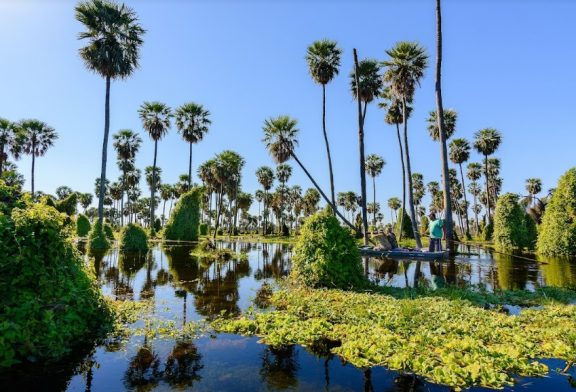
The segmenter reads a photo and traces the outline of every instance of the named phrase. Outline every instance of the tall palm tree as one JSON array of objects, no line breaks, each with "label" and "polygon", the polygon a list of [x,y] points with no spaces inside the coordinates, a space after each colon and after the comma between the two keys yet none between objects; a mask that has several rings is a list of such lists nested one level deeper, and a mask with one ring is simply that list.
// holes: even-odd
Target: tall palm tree
[{"label": "tall palm tree", "polygon": [[15,158],[19,157],[20,150],[20,146],[18,142],[18,129],[17,125],[4,118],[0,118],[0,177],[1,179],[4,168],[4,164],[7,160],[8,155],[9,151]]},{"label": "tall palm tree", "polygon": [[[388,206],[391,210],[391,213],[393,210],[396,218],[397,221],[397,212],[401,207],[402,205],[400,199],[397,198],[397,197],[393,197],[388,199]],[[394,220],[394,216],[391,215],[393,225],[395,224]]]},{"label": "tall palm tree", "polygon": [[[450,139],[455,132],[456,131],[457,113],[454,109],[447,109],[443,111],[443,121],[444,131],[446,135],[446,139]],[[436,111],[431,111],[427,120],[428,126],[428,130],[431,138],[435,141],[440,141],[440,132],[438,124],[438,116]]]},{"label": "tall palm tree", "polygon": [[541,179],[537,178],[530,178],[526,180],[526,189],[530,195],[531,197],[531,205],[533,205],[535,201],[535,196],[542,191],[542,183]]},{"label": "tall palm tree", "polygon": [[[459,165],[462,183],[462,192],[464,199],[464,205],[468,205],[466,193],[466,189],[462,166],[463,163],[467,162],[470,156],[470,150],[471,148],[469,142],[465,139],[459,138],[451,141],[449,146],[450,150],[449,156],[451,161],[455,164]],[[466,208],[464,217],[466,221],[466,234],[468,238],[470,234],[468,218],[468,208]]]},{"label": "tall palm tree", "polygon": [[155,208],[154,198],[156,186],[156,181],[154,177],[156,169],[157,155],[157,149],[158,141],[160,140],[167,134],[170,127],[170,121],[172,117],[171,109],[166,105],[162,103],[154,101],[155,102],[144,102],[138,111],[143,127],[148,133],[151,139],[154,140],[154,154],[152,174],[153,173],[151,192],[151,199],[150,218],[152,233],[154,232],[154,206]]},{"label": "tall palm tree", "polygon": [[275,178],[274,173],[272,169],[266,166],[262,166],[256,170],[256,174],[258,181],[264,190],[264,195],[263,199],[264,203],[263,214],[263,235],[267,235],[267,218],[267,198],[268,192],[272,187]]},{"label": "tall palm tree", "polygon": [[128,78],[139,65],[139,53],[145,31],[138,22],[135,12],[129,7],[107,0],[92,0],[79,3],[75,9],[77,20],[83,24],[87,31],[79,33],[79,39],[88,41],[88,45],[80,49],[79,53],[84,62],[87,69],[101,75],[106,80],[105,111],[104,136],[103,140],[100,189],[99,194],[98,214],[99,222],[102,223],[103,217],[104,187],[106,176],[107,153],[110,118],[110,88],[111,80]]},{"label": "tall palm tree", "polygon": [[43,156],[46,152],[54,143],[59,138],[54,128],[41,121],[32,119],[33,120],[23,120],[17,125],[19,129],[19,138],[18,142],[23,153],[32,156],[31,179],[31,192],[33,199],[35,196],[35,161],[36,157]]},{"label": "tall palm tree", "polygon": [[310,74],[314,81],[322,86],[323,102],[322,122],[323,132],[327,154],[331,188],[331,196],[332,204],[335,204],[335,192],[332,163],[329,143],[326,128],[326,85],[339,73],[340,59],[342,52],[335,41],[324,39],[312,43],[307,50],[306,59]]},{"label": "tall palm tree", "polygon": [[134,169],[134,162],[136,154],[141,146],[142,140],[138,134],[128,129],[122,129],[113,135],[114,142],[113,145],[117,153],[118,166],[122,172],[122,189],[123,193],[121,201],[121,225],[124,225],[124,194],[127,190],[126,177],[126,173]]},{"label": "tall palm tree", "polygon": [[169,184],[161,184],[160,187],[160,198],[161,198],[163,202],[162,217],[162,224],[164,225],[166,220],[165,211],[166,202],[172,198],[173,191],[172,190],[172,186]]},{"label": "tall palm tree", "polygon": [[175,113],[175,123],[179,132],[185,141],[189,143],[189,169],[188,173],[189,177],[189,187],[191,187],[192,181],[192,145],[202,140],[205,135],[208,131],[208,128],[211,123],[209,111],[204,109],[202,105],[191,102],[183,105],[178,108]]},{"label": "tall palm tree", "polygon": [[[354,69],[350,75],[351,80],[350,84],[353,97],[356,99],[358,106],[358,128],[360,160],[361,195],[362,199],[362,218],[364,245],[368,245],[368,225],[367,210],[366,179],[365,154],[364,147],[364,125],[366,114],[368,104],[374,100],[374,98],[380,95],[383,85],[382,79],[380,75],[380,65],[378,61],[371,59],[365,59],[359,62],[356,49],[353,49],[354,63]],[[362,102],[364,102],[364,107],[362,110]]]},{"label": "tall palm tree", "polygon": [[[366,157],[365,165],[368,175],[372,177],[373,183],[373,200],[374,206],[376,203],[376,195],[375,182],[375,178],[381,174],[383,168],[386,163],[383,158],[375,154],[371,154]],[[376,226],[376,211],[373,210],[373,225]]]},{"label": "tall palm tree", "polygon": [[331,202],[305,167],[295,153],[294,148],[298,143],[297,136],[299,131],[297,128],[297,121],[287,116],[277,116],[279,117],[266,119],[263,126],[264,136],[263,142],[276,163],[283,163],[293,158],[304,172],[327,203],[343,221],[345,223],[352,228],[354,227],[338,210]]},{"label": "tall palm tree", "polygon": [[467,165],[467,177],[471,182],[469,186],[469,192],[473,195],[474,199],[473,210],[474,208],[476,227],[476,234],[479,234],[478,206],[477,202],[477,198],[480,194],[480,189],[478,186],[477,181],[481,178],[482,174],[482,165],[475,162],[473,162]]},{"label": "tall palm tree", "polygon": [[490,179],[488,163],[488,157],[494,153],[497,150],[501,143],[502,139],[500,132],[493,128],[485,128],[475,133],[474,147],[478,152],[484,156],[485,165],[486,187],[487,209],[488,221],[491,222],[491,214],[490,203],[489,201],[491,196],[489,191],[490,183]]},{"label": "tall palm tree", "polygon": [[[284,189],[286,184],[290,177],[292,173],[292,167],[287,164],[279,164],[276,168],[276,176]],[[280,200],[281,208],[280,215],[281,219],[280,226],[280,230],[281,230],[284,222],[283,221],[282,215],[285,208],[285,201],[284,192],[280,192]]]},{"label": "tall palm tree", "polygon": [[382,63],[387,67],[384,76],[384,80],[390,84],[391,92],[402,104],[404,135],[404,144],[407,173],[409,204],[413,230],[417,245],[420,249],[422,246],[418,229],[416,225],[416,215],[414,206],[411,167],[408,139],[407,114],[407,104],[412,100],[416,88],[424,74],[424,71],[427,65],[428,57],[424,49],[416,42],[398,42],[392,49],[386,51],[390,59]]}]

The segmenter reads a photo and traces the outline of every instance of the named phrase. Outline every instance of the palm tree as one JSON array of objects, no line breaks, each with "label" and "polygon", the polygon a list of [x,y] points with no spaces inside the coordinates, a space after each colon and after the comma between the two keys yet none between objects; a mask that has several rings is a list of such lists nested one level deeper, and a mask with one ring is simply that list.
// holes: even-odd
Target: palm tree
[{"label": "palm tree", "polygon": [[172,187],[170,184],[161,184],[160,187],[160,196],[163,202],[162,219],[162,224],[164,225],[166,220],[165,211],[166,202],[171,199],[173,194]]},{"label": "palm tree", "polygon": [[[462,183],[462,193],[464,198],[464,202],[467,207],[468,204],[466,194],[465,180],[464,178],[462,166],[463,163],[467,162],[470,156],[470,150],[471,148],[469,142],[465,139],[459,138],[451,141],[449,146],[450,150],[449,156],[452,163],[459,165]],[[466,234],[468,238],[470,231],[469,228],[468,215],[468,211],[466,207],[464,219],[466,220]]]},{"label": "palm tree", "polygon": [[178,108],[175,113],[175,121],[178,131],[185,141],[189,143],[189,187],[191,187],[192,181],[192,145],[201,141],[208,131],[208,127],[211,123],[209,111],[204,109],[202,105],[190,102],[183,105]]},{"label": "palm tree", "polygon": [[140,147],[142,140],[138,134],[128,129],[123,129],[113,135],[114,142],[113,145],[117,153],[117,159],[118,165],[122,173],[122,189],[123,193],[121,201],[121,225],[124,225],[124,194],[127,190],[126,177],[126,173],[134,169],[134,162],[136,154]]},{"label": "palm tree", "polygon": [[54,143],[58,139],[58,135],[54,129],[42,121],[36,120],[23,120],[18,125],[19,131],[18,142],[23,153],[32,156],[31,179],[31,190],[32,198],[34,198],[35,184],[35,161],[36,157],[43,156],[46,152]]},{"label": "palm tree", "polygon": [[267,198],[268,192],[272,187],[274,179],[275,179],[273,170],[267,166],[263,166],[256,169],[256,174],[258,181],[264,190],[264,195],[263,199],[264,203],[263,214],[263,235],[267,234],[266,228],[267,220],[266,221],[267,213]]},{"label": "palm tree", "polygon": [[[362,207],[362,216],[364,245],[368,245],[368,229],[367,208],[365,154],[364,147],[364,124],[368,104],[374,100],[374,98],[380,95],[383,86],[382,79],[380,75],[380,65],[378,61],[370,59],[366,59],[359,62],[356,49],[353,50],[354,60],[354,70],[350,73],[351,81],[351,91],[358,104],[358,128],[360,159],[360,168]],[[362,110],[362,102],[364,102],[364,107]]]},{"label": "palm tree", "polygon": [[[167,134],[170,127],[170,120],[172,116],[171,109],[166,105],[157,101],[153,102],[144,102],[138,111],[143,127],[149,134],[149,135],[154,142],[154,155],[152,172],[154,176],[156,170],[157,150],[158,141],[164,137]],[[155,200],[154,196],[156,187],[156,182],[155,178],[152,178],[150,218],[152,233],[154,233],[154,214]]]},{"label": "palm tree", "polygon": [[101,179],[100,183],[102,187],[99,192],[98,219],[102,224],[103,216],[104,187],[106,176],[107,152],[110,118],[110,86],[111,80],[128,78],[139,65],[139,51],[143,42],[142,37],[145,31],[140,25],[134,11],[123,4],[121,5],[108,0],[91,0],[78,3],[75,9],[76,13],[76,19],[85,26],[86,31],[79,33],[79,39],[88,39],[88,45],[80,49],[80,55],[88,70],[95,72],[105,78],[106,84],[105,113],[104,135],[102,152]]},{"label": "palm tree", "polygon": [[335,205],[332,204],[330,199],[325,194],[294,152],[294,148],[298,143],[297,136],[299,131],[296,127],[297,121],[287,116],[277,116],[279,117],[266,119],[263,126],[264,136],[263,142],[276,163],[283,163],[293,158],[304,172],[327,203],[344,222],[352,228],[354,227],[337,209]]},{"label": "palm tree", "polygon": [[493,128],[485,128],[475,133],[474,147],[478,153],[484,155],[485,161],[486,190],[488,221],[491,222],[490,196],[489,187],[490,183],[488,161],[488,157],[496,151],[501,143],[502,138],[500,132]]},{"label": "palm tree", "polygon": [[79,194],[79,203],[83,208],[85,214],[88,207],[92,203],[93,197],[91,193],[83,193]]},{"label": "palm tree", "polygon": [[[396,218],[397,221],[397,212],[401,207],[402,205],[400,199],[396,198],[397,197],[393,197],[388,199],[388,206],[391,210],[392,213],[393,210]],[[394,218],[391,213],[392,222],[393,226],[394,224]]]},{"label": "palm tree", "polygon": [[[284,188],[292,173],[292,167],[287,164],[279,164],[276,168],[276,176],[282,187]],[[282,214],[285,208],[285,201],[284,192],[280,192],[280,198],[281,206],[280,217],[282,217]],[[280,221],[280,229],[282,229],[283,221]]]},{"label": "palm tree", "polygon": [[[443,111],[443,121],[444,131],[446,135],[446,139],[450,139],[456,130],[457,112],[452,109],[447,109]],[[428,126],[428,130],[431,138],[435,141],[440,141],[440,133],[438,123],[438,117],[436,111],[431,111],[427,120]]]},{"label": "palm tree", "polygon": [[402,104],[403,121],[404,131],[404,143],[406,163],[410,214],[415,239],[418,247],[422,247],[418,229],[416,225],[416,215],[414,205],[412,183],[412,178],[408,139],[407,114],[407,105],[412,99],[416,88],[424,74],[424,70],[427,65],[428,57],[424,49],[418,43],[412,42],[399,42],[391,49],[386,51],[390,59],[383,63],[387,68],[383,79],[390,84],[391,92]]},{"label": "palm tree", "polygon": [[[374,206],[376,203],[376,195],[375,182],[375,178],[380,175],[383,168],[386,163],[383,158],[375,154],[371,154],[367,156],[365,164],[367,171],[368,175],[372,177],[373,183],[373,200]],[[376,211],[373,211],[373,225],[376,226]]]},{"label": "palm tree", "polygon": [[332,163],[329,143],[326,128],[326,85],[339,73],[340,59],[342,52],[335,41],[324,39],[312,43],[308,48],[306,58],[310,74],[316,83],[322,85],[323,101],[322,125],[328,160],[331,189],[331,196],[332,204],[335,204],[335,192]]},{"label": "palm tree", "polygon": [[541,179],[537,178],[530,178],[526,180],[526,189],[530,195],[531,197],[531,205],[533,205],[535,201],[535,196],[542,191],[542,183]]},{"label": "palm tree", "polygon": [[470,181],[471,179],[471,184],[469,186],[469,192],[473,195],[474,199],[474,203],[473,207],[475,214],[476,230],[476,234],[480,233],[479,232],[478,209],[477,198],[480,193],[480,189],[477,184],[477,181],[481,178],[482,172],[482,166],[478,163],[473,162],[467,165],[467,176]]},{"label": "palm tree", "polygon": [[0,178],[2,178],[2,174],[4,169],[4,162],[6,162],[8,157],[8,152],[12,153],[15,158],[19,157],[20,150],[20,146],[18,142],[18,129],[17,125],[4,118],[0,118]]}]

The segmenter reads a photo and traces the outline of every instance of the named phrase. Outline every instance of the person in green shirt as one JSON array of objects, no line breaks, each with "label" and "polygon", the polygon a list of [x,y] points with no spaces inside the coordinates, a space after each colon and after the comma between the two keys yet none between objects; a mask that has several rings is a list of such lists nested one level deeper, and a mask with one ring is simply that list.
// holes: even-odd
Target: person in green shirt
[{"label": "person in green shirt", "polygon": [[430,238],[429,251],[431,252],[438,251],[442,251],[442,247],[441,240],[443,237],[444,233],[443,229],[444,225],[444,219],[437,219],[435,213],[430,213],[429,216],[430,223],[429,224],[429,232]]}]

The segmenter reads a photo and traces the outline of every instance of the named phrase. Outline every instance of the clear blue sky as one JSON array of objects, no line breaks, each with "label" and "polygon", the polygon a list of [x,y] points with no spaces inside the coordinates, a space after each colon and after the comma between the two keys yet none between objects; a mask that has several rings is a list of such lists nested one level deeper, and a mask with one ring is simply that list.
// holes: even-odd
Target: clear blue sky
[{"label": "clear blue sky", "polygon": [[[439,146],[428,137],[425,120],[429,111],[435,108],[433,57],[435,38],[434,1],[175,1],[129,1],[147,30],[141,56],[141,66],[128,81],[113,82],[111,94],[111,133],[125,127],[140,132],[145,142],[136,162],[142,168],[152,163],[153,144],[142,131],[136,110],[144,100],[160,100],[174,107],[191,100],[203,104],[211,111],[213,124],[206,139],[194,147],[194,167],[225,149],[235,150],[246,158],[243,180],[245,190],[254,191],[258,186],[254,173],[260,165],[274,165],[261,142],[263,119],[285,113],[299,119],[300,143],[298,153],[326,190],[329,184],[321,127],[321,88],[311,81],[304,58],[308,44],[323,37],[337,40],[344,51],[340,74],[327,88],[327,125],[332,148],[337,191],[360,190],[356,115],[356,106],[349,91],[349,75],[352,65],[352,48],[357,48],[361,58],[385,59],[384,51],[400,40],[417,40],[431,53],[430,66],[415,98],[415,108],[409,127],[413,171],[423,173],[425,182],[440,179]],[[502,159],[503,191],[523,192],[526,177],[542,177],[544,190],[555,186],[558,177],[575,163],[576,138],[574,100],[576,52],[574,48],[576,3],[568,1],[444,1],[444,106],[459,111],[456,137],[472,138],[474,131],[491,126],[503,132],[503,143],[496,156]],[[92,192],[94,180],[100,173],[105,83],[101,77],[87,71],[77,53],[82,44],[76,37],[82,26],[74,19],[75,0],[0,1],[0,116],[15,121],[24,118],[38,118],[54,126],[60,136],[55,147],[37,161],[36,188],[51,193],[58,185],[68,185],[77,191]],[[374,103],[368,107],[366,130],[366,152],[382,155],[388,163],[377,181],[378,198],[384,206],[388,197],[401,195],[401,173],[394,129],[383,123],[383,113]],[[187,170],[188,150],[174,128],[159,145],[158,165],[163,168],[163,181],[172,183]],[[108,172],[112,180],[119,176],[110,142]],[[296,166],[290,184],[312,186]],[[17,163],[29,186],[30,159],[24,158]],[[481,159],[473,152],[472,161]]]}]

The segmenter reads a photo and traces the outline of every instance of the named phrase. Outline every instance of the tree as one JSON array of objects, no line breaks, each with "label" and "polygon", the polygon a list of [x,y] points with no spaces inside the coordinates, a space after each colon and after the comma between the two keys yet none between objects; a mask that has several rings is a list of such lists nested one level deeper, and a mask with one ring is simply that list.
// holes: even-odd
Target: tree
[{"label": "tree", "polygon": [[[456,130],[457,112],[451,109],[447,109],[443,111],[443,118],[444,130],[446,134],[446,139],[450,139]],[[428,130],[431,138],[435,141],[440,141],[440,133],[438,123],[438,117],[436,111],[431,111],[427,120],[428,124]]]},{"label": "tree", "polygon": [[346,224],[353,228],[355,227],[341,214],[322,190],[314,179],[296,155],[294,148],[298,143],[297,136],[299,131],[296,127],[297,121],[287,116],[277,116],[279,117],[266,119],[264,123],[263,130],[265,136],[263,140],[268,151],[276,163],[283,163],[293,158],[304,172],[327,203]]},{"label": "tree", "polygon": [[268,209],[267,202],[267,198],[268,192],[271,188],[273,184],[274,179],[275,179],[273,170],[267,166],[263,166],[256,169],[256,174],[258,181],[264,190],[264,195],[263,199],[264,203],[263,231],[263,235],[267,235],[267,207]]},{"label": "tree", "polygon": [[[372,177],[373,183],[373,203],[376,204],[376,197],[375,178],[380,175],[383,168],[386,163],[383,158],[375,154],[371,154],[367,156],[365,164],[368,175]],[[376,211],[373,211],[373,225],[376,226]]]},{"label": "tree", "polygon": [[329,143],[326,128],[326,85],[339,73],[340,59],[342,52],[335,41],[325,39],[313,42],[308,48],[306,58],[310,74],[314,81],[322,86],[323,100],[322,122],[323,132],[327,154],[331,188],[331,198],[332,204],[335,204],[335,192],[332,163]]},{"label": "tree", "polygon": [[393,226],[394,224],[394,217],[397,219],[397,212],[401,207],[402,205],[400,200],[396,197],[393,197],[388,199],[388,206],[391,210],[391,212],[394,211],[394,215],[394,216],[391,215],[392,221]]},{"label": "tree", "polygon": [[106,178],[107,150],[110,120],[110,88],[111,80],[128,78],[139,65],[139,51],[143,42],[142,37],[145,31],[138,22],[138,18],[133,10],[123,4],[121,5],[108,0],[91,0],[78,3],[75,9],[76,13],[76,19],[83,24],[87,31],[79,33],[79,39],[88,41],[88,45],[79,50],[80,55],[84,62],[87,69],[101,75],[106,81],[105,115],[104,134],[102,152],[101,177],[100,183],[102,187],[99,192],[98,219],[102,224],[103,216],[104,186]]},{"label": "tree", "polygon": [[70,187],[66,186],[60,186],[56,188],[55,192],[59,200],[62,200],[69,196],[73,193],[73,191]]},{"label": "tree", "polygon": [[394,96],[402,102],[402,106],[404,133],[404,143],[408,186],[409,206],[412,225],[417,246],[421,249],[422,245],[416,223],[416,215],[414,207],[411,166],[408,141],[407,110],[407,105],[412,99],[416,88],[424,74],[424,71],[427,65],[428,57],[424,49],[417,43],[404,41],[397,44],[391,49],[386,51],[390,59],[383,63],[387,68],[384,75],[384,80],[390,84],[391,92]]},{"label": "tree", "polygon": [[[475,133],[474,147],[477,151],[479,153],[483,155],[485,159],[485,165],[486,195],[488,202],[490,199],[490,193],[489,189],[490,185],[490,180],[488,162],[488,157],[496,151],[501,143],[502,138],[500,133],[495,128],[485,128]],[[491,216],[490,201],[486,205],[487,207],[488,219],[491,223]]]},{"label": "tree", "polygon": [[93,199],[93,197],[91,193],[90,193],[81,193],[79,196],[79,201],[84,211],[85,214],[87,209],[91,204]]},{"label": "tree", "polygon": [[18,142],[18,126],[6,119],[0,117],[0,177],[1,179],[5,165],[7,161],[9,151],[15,158],[19,158],[20,150],[20,146]]},{"label": "tree", "polygon": [[479,211],[477,201],[477,199],[480,194],[480,189],[478,186],[477,181],[481,178],[482,172],[482,168],[481,164],[473,162],[467,165],[467,176],[471,183],[469,186],[469,192],[473,195],[474,199],[473,209],[474,209],[476,225],[476,234],[480,233],[479,232],[479,226],[478,215]]},{"label": "tree", "polygon": [[211,123],[209,111],[204,109],[202,105],[191,102],[183,105],[178,108],[175,113],[175,121],[178,131],[185,141],[189,143],[189,168],[188,172],[189,178],[189,187],[192,187],[192,146],[202,140],[205,135],[208,131],[208,128]]},{"label": "tree", "polygon": [[167,201],[172,199],[173,192],[172,187],[170,184],[161,184],[160,187],[160,198],[161,198],[163,202],[162,216],[162,220],[163,226],[166,219],[165,213],[165,209],[166,203]]},{"label": "tree", "polygon": [[42,121],[36,120],[23,120],[18,125],[20,130],[18,143],[24,154],[32,156],[31,179],[31,194],[34,199],[35,183],[35,161],[36,157],[43,156],[54,143],[58,139],[58,135],[54,129]]},{"label": "tree", "polygon": [[535,196],[542,191],[542,183],[541,179],[537,178],[530,178],[526,180],[526,189],[528,192],[530,196],[531,200],[531,205],[535,205]]},{"label": "tree", "polygon": [[[276,168],[276,176],[284,189],[286,184],[290,177],[292,173],[292,167],[287,164],[279,164]],[[280,192],[280,204],[281,206],[280,213],[281,218],[283,213],[285,209],[285,203],[286,199],[284,196],[285,192]],[[280,223],[281,229],[284,223],[282,218]]]},{"label": "tree", "polygon": [[113,135],[114,142],[113,145],[117,153],[117,162],[122,174],[121,180],[122,184],[121,213],[121,225],[124,225],[124,193],[128,190],[127,177],[127,173],[135,169],[135,157],[141,145],[142,140],[138,134],[128,129],[122,129]]},{"label": "tree", "polygon": [[[469,142],[465,139],[459,138],[451,141],[449,146],[450,150],[449,156],[452,163],[459,165],[461,178],[462,182],[462,192],[464,199],[465,204],[468,205],[466,194],[466,190],[465,183],[462,166],[463,163],[467,162],[470,156],[470,150],[471,148]],[[466,227],[466,234],[469,238],[470,229],[469,227],[468,216],[468,212],[466,207],[465,213]]]},{"label": "tree", "polygon": [[[154,101],[155,102],[144,102],[141,106],[138,112],[144,128],[148,133],[150,137],[154,142],[154,156],[152,173],[154,174],[156,170],[157,154],[157,149],[158,141],[162,139],[167,134],[170,127],[170,121],[172,117],[171,109],[166,105],[162,103]],[[152,233],[154,233],[154,227],[153,229],[155,203],[152,201],[150,212],[150,221],[152,225]],[[151,195],[151,200],[154,201],[156,182],[155,177],[152,178]]]}]

